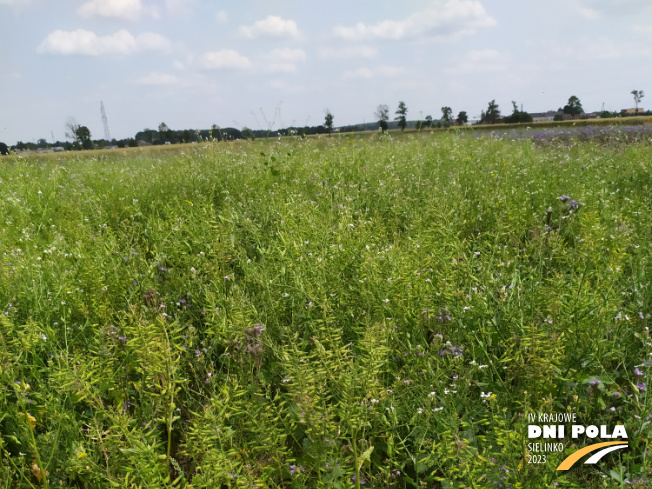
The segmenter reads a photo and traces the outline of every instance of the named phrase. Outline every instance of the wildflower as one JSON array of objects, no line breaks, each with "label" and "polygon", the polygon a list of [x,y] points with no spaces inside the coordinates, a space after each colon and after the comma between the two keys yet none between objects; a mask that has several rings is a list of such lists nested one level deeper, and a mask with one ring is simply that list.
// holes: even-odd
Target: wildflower
[{"label": "wildflower", "polygon": [[417,410],[418,414],[422,414],[423,413],[423,409],[422,408],[418,408]]},{"label": "wildflower", "polygon": [[567,205],[568,209],[570,210],[574,210],[578,208],[581,204],[575,200],[573,198]]},{"label": "wildflower", "polygon": [[[367,481],[364,477],[360,477],[360,481],[359,479],[360,485],[364,485],[368,482]],[[356,481],[356,474],[352,475],[350,479],[352,483],[355,483]]]},{"label": "wildflower", "polygon": [[643,374],[643,373],[637,366],[634,370],[634,375],[637,376],[642,376]]},{"label": "wildflower", "polygon": [[646,383],[644,382],[637,384],[636,387],[639,391],[644,392],[646,391]]},{"label": "wildflower", "polygon": [[557,198],[560,200],[563,204],[564,203],[571,199],[570,196],[566,195],[563,195]]},{"label": "wildflower", "polygon": [[594,379],[589,381],[589,385],[596,387],[597,386],[600,384],[600,380],[596,379]]}]

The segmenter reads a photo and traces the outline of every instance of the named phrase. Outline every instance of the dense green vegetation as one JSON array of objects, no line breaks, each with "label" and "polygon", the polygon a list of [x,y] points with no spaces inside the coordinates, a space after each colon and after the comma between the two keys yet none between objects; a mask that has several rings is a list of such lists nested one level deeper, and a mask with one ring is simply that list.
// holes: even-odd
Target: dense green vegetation
[{"label": "dense green vegetation", "polygon": [[[0,452],[0,487],[272,487],[513,487],[649,487],[651,402],[645,386],[650,380],[652,289],[652,152],[649,145],[600,146],[587,143],[538,147],[528,140],[464,139],[440,131],[364,138],[332,137],[186,145],[163,151],[135,150],[4,157],[0,169]],[[554,468],[570,453],[592,441],[566,439],[564,453],[549,453],[547,464],[528,464],[527,413],[574,412],[583,424],[626,425],[630,448],[609,454],[598,464],[558,473]]]}]

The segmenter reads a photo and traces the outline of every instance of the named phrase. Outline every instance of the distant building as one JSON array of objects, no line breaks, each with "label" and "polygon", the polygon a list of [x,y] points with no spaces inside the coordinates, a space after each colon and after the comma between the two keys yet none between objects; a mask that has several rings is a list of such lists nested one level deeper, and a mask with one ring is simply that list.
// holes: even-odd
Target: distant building
[{"label": "distant building", "polygon": [[55,146],[51,148],[54,152],[58,152],[65,151],[65,147]]},{"label": "distant building", "polygon": [[556,111],[546,111],[548,112],[540,113],[530,113],[531,117],[532,115],[533,122],[537,122],[552,121],[554,120],[555,115],[559,114],[563,114],[563,113]]},{"label": "distant building", "polygon": [[635,109],[637,108],[631,108],[629,109],[623,109],[620,111],[621,115],[630,115],[643,114],[646,110],[642,108]]}]

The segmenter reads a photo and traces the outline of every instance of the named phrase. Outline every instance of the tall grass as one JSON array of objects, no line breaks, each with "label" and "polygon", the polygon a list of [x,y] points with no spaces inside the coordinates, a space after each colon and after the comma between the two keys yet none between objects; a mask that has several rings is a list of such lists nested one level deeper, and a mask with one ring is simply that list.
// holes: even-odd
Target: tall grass
[{"label": "tall grass", "polygon": [[[0,487],[486,487],[614,487],[614,483],[649,486],[650,401],[645,388],[650,376],[652,158],[648,146],[595,147],[590,144],[537,148],[530,141],[462,140],[439,132],[361,141],[354,138],[292,139],[185,146],[182,152],[128,152],[2,159],[0,170],[0,301],[4,308],[0,320]],[[527,464],[527,413],[567,411],[590,425],[625,423],[631,448],[596,465],[562,473],[554,468],[579,445],[568,439],[565,453],[549,453],[547,465]]]}]

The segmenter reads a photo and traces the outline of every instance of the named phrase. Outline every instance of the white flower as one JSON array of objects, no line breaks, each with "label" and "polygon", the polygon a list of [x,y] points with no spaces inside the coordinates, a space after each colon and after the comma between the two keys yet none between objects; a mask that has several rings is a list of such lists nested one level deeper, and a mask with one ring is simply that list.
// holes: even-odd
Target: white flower
[{"label": "white flower", "polygon": [[428,397],[433,397],[437,394],[434,392],[430,392],[428,395]]}]

